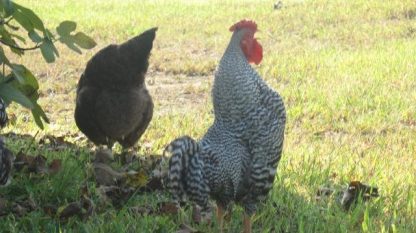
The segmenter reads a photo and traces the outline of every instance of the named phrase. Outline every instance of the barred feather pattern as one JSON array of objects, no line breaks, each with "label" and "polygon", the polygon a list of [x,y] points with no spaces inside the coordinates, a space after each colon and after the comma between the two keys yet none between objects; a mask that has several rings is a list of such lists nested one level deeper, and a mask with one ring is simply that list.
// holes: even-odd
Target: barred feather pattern
[{"label": "barred feather pattern", "polygon": [[[184,136],[174,140],[166,147],[165,152],[170,156],[167,186],[173,198],[177,203],[189,199],[202,207],[203,213],[209,210],[208,201],[210,196],[225,207],[234,201],[241,187],[244,168],[248,168],[249,158],[249,154],[246,147],[242,143],[242,141],[230,135],[217,124],[214,124],[215,127],[210,128],[201,141],[197,142],[188,136]],[[232,151],[227,148],[230,146],[234,149]]]},{"label": "barred feather pattern", "polygon": [[202,139],[198,142],[187,136],[175,140],[166,148],[171,154],[169,177],[169,188],[175,199],[187,197],[206,209],[209,195],[226,209],[230,203],[235,202],[244,207],[246,214],[253,214],[256,209],[257,203],[265,199],[273,184],[278,164],[282,155],[286,117],[285,107],[281,96],[267,85],[258,74],[248,63],[240,47],[240,42],[245,30],[235,31],[216,72],[212,95],[215,118],[214,122]]},{"label": "barred feather pattern", "polygon": [[2,128],[7,124],[8,118],[6,111],[6,106],[3,100],[3,99],[0,98],[0,128]]},{"label": "barred feather pattern", "polygon": [[240,42],[245,32],[244,29],[234,33],[225,53],[216,72],[212,94],[215,116],[218,121],[222,122],[231,133],[246,143],[250,156],[250,165],[245,171],[249,178],[245,181],[250,188],[243,191],[243,196],[241,201],[247,206],[246,210],[249,214],[255,211],[255,203],[264,199],[272,187],[277,167],[281,157],[283,148],[285,123],[286,123],[286,113],[284,103],[280,95],[268,86],[255,70],[250,66],[241,49]]},{"label": "barred feather pattern", "polygon": [[209,188],[205,181],[204,168],[203,160],[200,159],[200,153],[199,155],[200,148],[199,144],[191,138],[187,136],[183,136],[170,143],[164,151],[170,155],[168,178],[168,182],[167,186],[171,193],[174,200],[178,203],[188,198],[201,206],[206,207],[208,206],[208,200]]},{"label": "barred feather pattern", "polygon": [[11,175],[13,159],[14,158],[12,153],[4,146],[4,142],[0,137],[0,186],[6,186],[10,183],[11,179]]}]

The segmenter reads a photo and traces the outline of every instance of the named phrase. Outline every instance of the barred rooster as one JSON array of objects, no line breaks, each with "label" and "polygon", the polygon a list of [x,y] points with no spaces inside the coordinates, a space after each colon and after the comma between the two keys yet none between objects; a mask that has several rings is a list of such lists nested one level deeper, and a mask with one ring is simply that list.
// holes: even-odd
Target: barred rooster
[{"label": "barred rooster", "polygon": [[10,184],[12,167],[14,159],[14,156],[11,151],[6,148],[4,144],[3,140],[0,136],[0,187],[2,186],[6,186]]},{"label": "barred rooster", "polygon": [[157,28],[152,28],[133,38],[119,45],[109,45],[94,55],[88,63],[84,72],[79,81],[77,91],[75,115],[75,120],[78,127],[89,139],[97,145],[107,145],[110,149],[117,140],[124,148],[132,147],[140,138],[147,128],[152,118],[153,112],[153,104],[152,99],[146,88],[144,80],[149,65],[148,61],[156,34]]},{"label": "barred rooster", "polygon": [[0,128],[2,128],[7,124],[8,118],[6,110],[6,106],[2,98],[0,98]]},{"label": "barred rooster", "polygon": [[[2,186],[6,186],[10,183],[11,179],[11,175],[12,165],[14,158],[13,154],[5,147],[4,143],[2,138],[0,136],[0,187]],[[7,123],[8,119],[6,111],[6,106],[2,98],[0,98],[0,129],[4,127]]]},{"label": "barred rooster", "polygon": [[259,64],[262,59],[262,47],[254,37],[258,27],[254,21],[242,20],[229,28],[233,33],[231,40],[217,68],[212,93],[215,120],[202,139],[198,142],[188,136],[184,136],[173,141],[166,147],[165,153],[170,155],[167,185],[175,201],[180,201],[187,198],[202,207],[203,213],[209,213],[208,200],[209,196],[217,202],[217,218],[221,231],[225,211],[230,209],[232,202],[241,205],[245,211],[243,223],[245,233],[251,232],[251,216],[255,213],[257,204],[265,199],[272,186],[276,173],[276,169],[281,157],[283,146],[286,115],[284,104],[280,95],[269,87],[249,63]]}]

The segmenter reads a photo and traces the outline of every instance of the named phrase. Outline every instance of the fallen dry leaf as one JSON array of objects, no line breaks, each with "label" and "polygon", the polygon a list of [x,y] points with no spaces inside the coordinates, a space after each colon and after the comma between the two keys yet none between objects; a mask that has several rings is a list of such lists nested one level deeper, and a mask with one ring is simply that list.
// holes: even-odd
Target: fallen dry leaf
[{"label": "fallen dry leaf", "polygon": [[125,178],[124,174],[114,170],[113,168],[108,165],[104,163],[98,162],[99,163],[94,162],[93,165],[97,184],[101,185],[110,186],[116,185],[120,184],[123,179]]},{"label": "fallen dry leaf", "polygon": [[32,163],[28,163],[28,170],[29,172],[38,173],[45,173],[47,172],[46,163],[46,157],[42,155],[35,156]]},{"label": "fallen dry leaf", "polygon": [[26,214],[37,209],[37,205],[34,200],[30,197],[18,196],[14,196],[13,201],[10,201],[5,198],[0,197],[0,216],[4,216],[10,214],[12,214],[18,217],[24,216]]},{"label": "fallen dry leaf", "polygon": [[46,204],[43,208],[44,213],[52,217],[54,217],[56,214],[58,210],[58,207],[54,205],[50,204]]},{"label": "fallen dry leaf", "polygon": [[344,192],[341,201],[341,206],[346,210],[348,210],[361,199],[364,202],[369,200],[374,197],[378,197],[379,196],[378,189],[377,187],[372,187],[362,183],[359,181],[352,181]]},{"label": "fallen dry leaf", "polygon": [[27,172],[32,173],[38,173],[42,174],[49,173],[54,174],[58,172],[61,168],[61,160],[57,159],[54,159],[48,167],[47,165],[47,161],[46,157],[42,155],[32,156],[26,154],[21,151],[16,155],[16,158],[13,164],[16,171],[20,171],[26,167],[27,167]]},{"label": "fallen dry leaf", "polygon": [[66,221],[69,217],[77,216],[84,220],[91,216],[94,212],[94,205],[92,201],[88,196],[89,192],[85,185],[81,189],[81,197],[79,201],[72,202],[66,205],[67,206],[62,206],[58,208],[54,205],[47,205],[43,207],[44,212],[48,214],[50,216],[55,216],[59,217],[62,221]]},{"label": "fallen dry leaf", "polygon": [[14,203],[12,207],[12,212],[16,215],[20,217],[25,215],[28,211],[25,207],[17,203]]},{"label": "fallen dry leaf", "polygon": [[81,216],[84,220],[93,215],[94,211],[94,205],[91,199],[88,197],[84,195],[85,196],[82,196],[80,203],[81,203],[82,211]]},{"label": "fallen dry leaf", "polygon": [[86,183],[82,185],[80,191],[81,191],[81,195],[84,196],[91,196],[91,193],[89,189],[87,184]]},{"label": "fallen dry leaf", "polygon": [[161,178],[157,177],[153,177],[153,178],[149,180],[145,186],[140,189],[141,192],[152,192],[158,190],[164,190],[164,188],[163,183]]},{"label": "fallen dry leaf", "polygon": [[149,206],[136,206],[132,207],[129,207],[128,210],[130,213],[141,216],[146,215],[148,215],[154,213],[154,210]]},{"label": "fallen dry leaf", "polygon": [[138,188],[144,187],[147,183],[148,182],[148,178],[144,170],[140,170],[139,172],[134,171],[130,171],[126,173],[126,177],[127,179],[126,184],[131,187]]},{"label": "fallen dry leaf", "polygon": [[182,223],[180,226],[180,228],[177,232],[176,230],[176,233],[197,233],[201,232],[193,228],[192,227]]},{"label": "fallen dry leaf", "polygon": [[82,208],[79,202],[72,202],[68,204],[69,205],[59,207],[57,213],[58,217],[62,220],[66,220],[71,217],[76,215],[81,216],[82,210]]},{"label": "fallen dry leaf", "polygon": [[102,185],[98,188],[99,192],[98,193],[105,202],[110,202],[114,207],[118,208],[122,207],[127,200],[135,193],[134,189],[128,187],[110,186],[106,186]]},{"label": "fallen dry leaf", "polygon": [[74,144],[65,140],[66,136],[60,136],[46,135],[39,140],[39,144],[42,145],[48,146],[48,150],[58,151],[63,150],[71,146],[75,146]]},{"label": "fallen dry leaf", "polygon": [[157,204],[158,207],[158,211],[156,211],[160,214],[177,214],[179,212],[179,208],[177,204],[172,202],[161,202]]},{"label": "fallen dry leaf", "polygon": [[9,212],[10,204],[8,200],[4,198],[0,197],[0,217],[3,216],[7,215]]},{"label": "fallen dry leaf", "polygon": [[62,167],[62,163],[60,159],[54,159],[49,165],[48,169],[48,173],[50,174],[54,174],[58,173],[61,169]]},{"label": "fallen dry leaf", "polygon": [[20,150],[16,156],[14,163],[14,169],[15,167],[16,171],[20,171],[21,170],[30,163],[31,164],[33,163],[34,157],[30,156],[29,156],[25,154],[21,151]]},{"label": "fallen dry leaf", "polygon": [[28,209],[29,211],[33,211],[33,210],[37,209],[37,205],[36,203],[30,195],[27,199],[22,202],[21,201],[21,205],[22,205]]}]

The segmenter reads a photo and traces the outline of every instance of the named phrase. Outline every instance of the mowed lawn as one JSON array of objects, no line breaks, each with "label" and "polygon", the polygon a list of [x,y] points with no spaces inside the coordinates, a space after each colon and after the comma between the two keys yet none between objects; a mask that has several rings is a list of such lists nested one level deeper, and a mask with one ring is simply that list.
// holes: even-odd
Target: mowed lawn
[{"label": "mowed lawn", "polygon": [[[48,0],[15,1],[31,8],[41,16],[47,26],[52,29],[64,20],[76,21],[80,30],[96,39],[97,47],[80,55],[59,44],[60,57],[55,64],[46,64],[35,51],[13,61],[23,63],[40,78],[41,92],[40,102],[52,122],[40,133],[31,119],[31,114],[13,104],[9,108],[11,123],[2,133],[16,133],[7,138],[7,144],[16,153],[23,148],[33,155],[44,154],[50,159],[63,158],[63,169],[55,176],[35,177],[17,173],[11,185],[0,190],[0,196],[18,199],[28,195],[40,206],[50,203],[60,206],[79,199],[81,186],[87,184],[97,208],[96,213],[85,221],[74,217],[65,222],[49,216],[40,208],[21,217],[10,215],[0,218],[0,232],[175,232],[181,223],[186,223],[203,232],[217,232],[217,228],[192,223],[190,211],[186,209],[178,215],[138,215],[128,211],[128,207],[146,204],[155,205],[160,200],[169,200],[167,195],[153,193],[136,195],[120,210],[102,205],[93,177],[90,158],[94,148],[79,132],[73,119],[76,85],[88,59],[97,51],[108,44],[122,42],[151,27],[159,27],[151,56],[147,82],[155,103],[155,113],[149,128],[139,143],[138,153],[142,155],[161,154],[166,144],[177,137],[186,134],[200,139],[213,121],[210,93],[214,71],[231,36],[228,28],[241,19],[248,18],[256,21],[260,31],[256,34],[264,49],[263,62],[255,68],[270,85],[282,95],[286,105],[288,117],[283,155],[273,189],[267,201],[254,218],[253,228],[255,232],[416,232],[416,0],[283,0],[281,9],[273,9],[274,1],[251,0],[199,1],[84,0],[80,1]],[[379,188],[380,196],[347,212],[340,208],[337,194],[317,200],[317,192],[322,186],[342,191],[353,179]],[[52,151],[38,140],[45,135],[62,136],[77,146]],[[242,228],[242,210],[236,207],[224,232],[239,232]]]}]

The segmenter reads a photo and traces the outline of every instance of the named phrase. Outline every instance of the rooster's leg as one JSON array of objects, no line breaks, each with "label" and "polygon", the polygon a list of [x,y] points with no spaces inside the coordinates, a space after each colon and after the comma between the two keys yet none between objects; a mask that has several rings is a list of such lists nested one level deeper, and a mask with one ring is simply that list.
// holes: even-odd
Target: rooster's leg
[{"label": "rooster's leg", "polygon": [[224,207],[222,205],[217,203],[217,220],[220,230],[221,233],[223,232],[223,226],[224,212],[225,214]]},{"label": "rooster's leg", "polygon": [[250,233],[252,232],[251,229],[252,228],[251,223],[251,216],[250,216],[246,214],[244,214],[243,225],[244,230],[243,233]]}]

